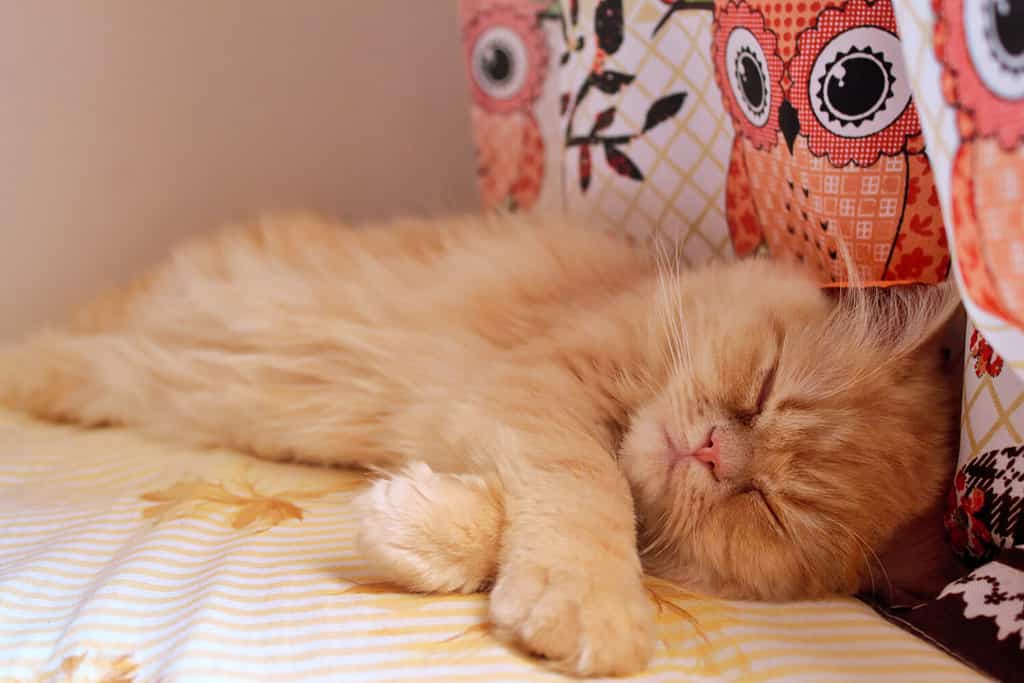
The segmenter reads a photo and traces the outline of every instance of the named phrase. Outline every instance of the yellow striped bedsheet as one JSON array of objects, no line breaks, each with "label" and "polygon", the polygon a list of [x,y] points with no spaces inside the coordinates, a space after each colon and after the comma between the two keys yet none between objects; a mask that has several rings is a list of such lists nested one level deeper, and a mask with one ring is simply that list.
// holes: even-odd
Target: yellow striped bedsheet
[{"label": "yellow striped bedsheet", "polygon": [[[354,546],[355,522],[349,501],[366,483],[359,474],[264,462],[229,452],[200,452],[156,443],[123,430],[85,431],[39,423],[0,411],[0,682],[138,683],[151,681],[286,682],[387,681],[555,681],[563,679],[499,644],[486,632],[484,596],[418,596],[402,594],[376,583]],[[722,602],[661,588],[660,648],[650,669],[632,680],[653,683],[675,681],[900,681],[957,682],[983,679],[951,658],[893,626],[853,599],[782,605]]]}]

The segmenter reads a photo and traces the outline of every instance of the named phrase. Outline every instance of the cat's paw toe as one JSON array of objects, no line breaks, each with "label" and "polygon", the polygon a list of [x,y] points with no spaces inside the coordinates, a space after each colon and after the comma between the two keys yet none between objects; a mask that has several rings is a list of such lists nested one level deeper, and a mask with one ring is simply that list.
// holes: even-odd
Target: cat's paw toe
[{"label": "cat's paw toe", "polygon": [[469,475],[438,474],[422,463],[415,463],[399,474],[376,481],[356,502],[360,515],[359,544],[362,552],[371,562],[377,577],[417,592],[474,592],[486,585],[493,576],[502,514],[500,502],[492,488],[481,478]]},{"label": "cat's paw toe", "polygon": [[639,576],[629,576],[619,581],[584,576],[574,570],[567,572],[536,566],[502,573],[491,594],[491,619],[501,635],[520,644],[531,652],[547,658],[555,668],[577,676],[612,676],[633,674],[645,668],[655,647],[655,619],[653,606]]}]

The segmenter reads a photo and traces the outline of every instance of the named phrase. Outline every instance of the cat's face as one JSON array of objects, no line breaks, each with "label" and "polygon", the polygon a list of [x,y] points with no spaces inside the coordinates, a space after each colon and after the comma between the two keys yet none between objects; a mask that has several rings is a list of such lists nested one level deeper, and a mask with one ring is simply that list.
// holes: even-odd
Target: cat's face
[{"label": "cat's face", "polygon": [[720,595],[744,598],[783,599],[859,590],[872,577],[883,580],[872,555],[901,525],[924,513],[939,497],[953,461],[953,393],[943,372],[934,332],[949,310],[948,295],[935,291],[838,303],[804,278],[768,263],[747,263],[664,286],[661,326],[671,367],[661,392],[634,414],[620,452],[620,464],[633,488],[642,528],[641,544],[649,570]]}]

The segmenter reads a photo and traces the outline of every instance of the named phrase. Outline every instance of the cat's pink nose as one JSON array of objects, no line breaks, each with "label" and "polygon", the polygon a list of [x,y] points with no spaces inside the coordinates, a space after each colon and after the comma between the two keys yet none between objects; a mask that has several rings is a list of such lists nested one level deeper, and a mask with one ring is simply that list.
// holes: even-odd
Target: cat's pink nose
[{"label": "cat's pink nose", "polygon": [[717,479],[721,471],[721,467],[719,442],[716,437],[715,430],[712,429],[703,445],[692,452],[692,456],[708,466],[712,473]]}]

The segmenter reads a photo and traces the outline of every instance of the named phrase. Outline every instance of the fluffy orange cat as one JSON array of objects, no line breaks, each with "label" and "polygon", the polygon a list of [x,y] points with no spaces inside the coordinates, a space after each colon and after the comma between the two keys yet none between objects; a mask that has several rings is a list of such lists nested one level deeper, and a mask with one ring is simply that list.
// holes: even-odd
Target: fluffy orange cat
[{"label": "fluffy orange cat", "polygon": [[384,578],[418,591],[474,591],[490,584],[490,619],[501,635],[576,675],[626,674],[643,668],[654,648],[654,613],[641,579],[644,570],[720,596],[779,600],[858,592],[881,578],[873,568],[901,528],[923,519],[938,501],[952,466],[956,403],[937,348],[937,333],[959,304],[951,287],[832,297],[796,271],[759,259],[676,274],[641,250],[555,219],[495,218],[407,221],[356,231],[310,217],[289,217],[233,229],[182,247],[147,277],[84,308],[67,327],[47,331],[3,352],[2,401],[44,417],[89,425],[124,424],[199,444],[240,449],[265,458],[389,469],[362,498],[364,549]]}]

